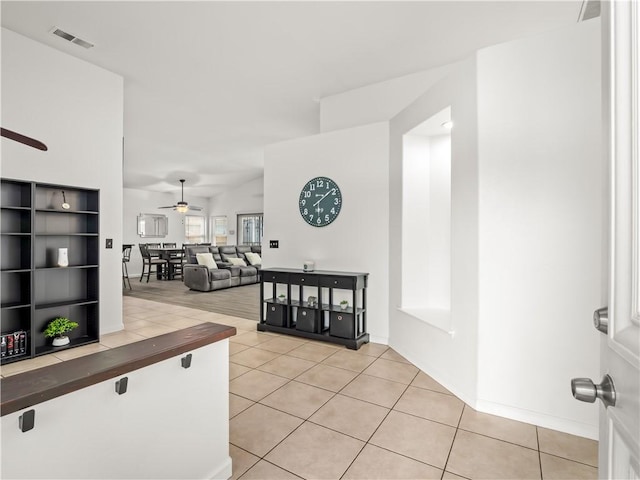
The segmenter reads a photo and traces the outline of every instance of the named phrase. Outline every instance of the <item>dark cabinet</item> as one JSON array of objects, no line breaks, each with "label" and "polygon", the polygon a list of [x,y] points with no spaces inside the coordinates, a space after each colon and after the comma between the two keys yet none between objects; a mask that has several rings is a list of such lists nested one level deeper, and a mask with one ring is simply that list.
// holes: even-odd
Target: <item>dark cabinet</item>
[{"label": "dark cabinet", "polygon": [[[366,294],[368,274],[364,273],[329,271],[304,272],[300,270],[280,268],[263,269],[260,286],[261,300],[260,321],[257,327],[259,331],[270,331],[341,344],[355,350],[369,341],[369,335],[366,330]],[[340,299],[348,299],[349,308],[341,308],[338,303]],[[284,294],[284,300],[278,299],[280,294]]]},{"label": "dark cabinet", "polygon": [[[99,190],[76,187],[2,179],[0,187],[0,203],[2,211],[1,239],[2,247],[0,268],[2,277],[1,307],[2,319],[1,332],[2,352],[1,363],[6,363],[99,341]],[[53,347],[50,339],[44,338],[43,331],[49,322],[60,315],[78,323],[79,327],[68,334],[72,343],[63,347]],[[68,249],[68,266],[58,266],[59,249]],[[24,347],[9,351],[8,344],[17,340],[24,343]]]}]

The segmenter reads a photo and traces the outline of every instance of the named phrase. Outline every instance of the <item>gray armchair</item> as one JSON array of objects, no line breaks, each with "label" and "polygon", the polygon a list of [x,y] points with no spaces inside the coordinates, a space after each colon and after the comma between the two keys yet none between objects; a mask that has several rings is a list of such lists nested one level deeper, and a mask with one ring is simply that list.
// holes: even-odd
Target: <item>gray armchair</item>
[{"label": "gray armchair", "polygon": [[198,265],[196,257],[196,253],[209,253],[209,247],[205,246],[186,246],[185,249],[186,262],[183,266],[183,280],[185,285],[192,290],[203,291],[211,291],[232,286],[231,277],[232,271],[223,268],[211,269],[204,265]]}]

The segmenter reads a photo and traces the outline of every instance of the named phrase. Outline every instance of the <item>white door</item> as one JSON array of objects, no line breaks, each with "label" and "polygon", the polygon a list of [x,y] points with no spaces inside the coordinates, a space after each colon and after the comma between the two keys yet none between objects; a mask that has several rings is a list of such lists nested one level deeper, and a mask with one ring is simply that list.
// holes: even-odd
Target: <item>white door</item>
[{"label": "white door", "polygon": [[599,478],[620,479],[640,479],[640,194],[639,124],[640,100],[639,76],[640,60],[640,9],[637,0],[617,0],[602,3],[603,64],[605,151],[609,155],[611,199],[609,317],[608,334],[602,338],[601,358],[602,374],[611,376],[616,393],[615,405],[607,408],[600,402],[600,431]]}]

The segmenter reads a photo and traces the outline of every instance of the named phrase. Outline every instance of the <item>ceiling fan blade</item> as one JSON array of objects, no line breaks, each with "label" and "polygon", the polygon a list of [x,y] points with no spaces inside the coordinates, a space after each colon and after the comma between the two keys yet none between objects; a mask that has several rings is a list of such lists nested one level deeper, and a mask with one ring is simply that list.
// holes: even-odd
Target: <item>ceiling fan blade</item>
[{"label": "ceiling fan blade", "polygon": [[47,146],[43,143],[37,140],[7,129],[0,127],[0,132],[1,136],[32,147],[44,151],[48,150]]},{"label": "ceiling fan blade", "polygon": [[171,205],[173,206],[166,206],[156,207],[159,209],[176,208],[176,205]]},{"label": "ceiling fan blade", "polygon": [[196,206],[190,205],[188,206],[189,210],[199,211],[203,210],[203,207]]}]

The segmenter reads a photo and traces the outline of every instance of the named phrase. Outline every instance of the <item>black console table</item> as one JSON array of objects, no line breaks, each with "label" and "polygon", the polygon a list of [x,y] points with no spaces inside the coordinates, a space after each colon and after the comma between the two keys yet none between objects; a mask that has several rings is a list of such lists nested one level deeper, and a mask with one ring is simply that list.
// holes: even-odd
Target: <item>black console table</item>
[{"label": "black console table", "polygon": [[[262,269],[260,285],[260,321],[257,327],[258,331],[269,331],[340,344],[356,350],[363,344],[369,342],[369,335],[366,330],[366,294],[368,273],[343,272],[339,271],[317,271],[307,272],[295,269],[279,268]],[[344,298],[348,295],[349,307],[345,309],[334,303],[334,290],[350,291],[337,296]],[[277,298],[278,291],[286,291],[286,298],[283,302]],[[308,303],[309,297],[316,297],[316,302]],[[270,288],[264,284],[271,284]]]}]

